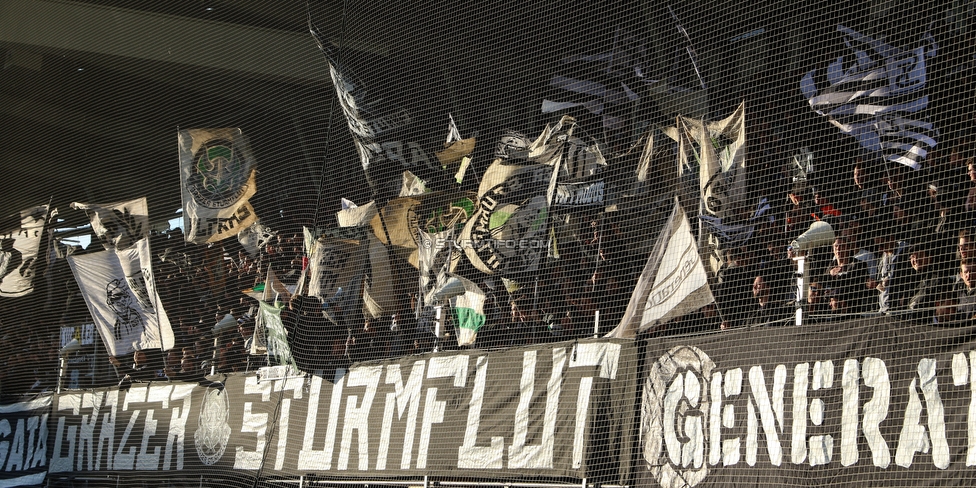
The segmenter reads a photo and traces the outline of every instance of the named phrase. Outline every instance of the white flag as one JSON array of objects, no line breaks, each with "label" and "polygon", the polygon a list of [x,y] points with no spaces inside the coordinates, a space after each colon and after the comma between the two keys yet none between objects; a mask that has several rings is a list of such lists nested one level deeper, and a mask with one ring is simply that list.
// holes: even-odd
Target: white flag
[{"label": "white flag", "polygon": [[321,237],[316,241],[309,265],[309,277],[308,295],[318,297],[326,301],[346,302],[349,296],[354,296],[358,301],[364,269],[367,250],[360,240],[341,239],[326,237]]},{"label": "white flag", "polygon": [[106,204],[90,204],[75,202],[71,203],[71,208],[85,210],[91,221],[92,229],[105,249],[125,249],[129,247],[135,242],[149,235],[149,219],[146,198],[142,197],[133,200]]},{"label": "white flag", "polygon": [[662,229],[654,248],[640,276],[621,322],[608,336],[613,337],[634,338],[637,333],[698,309],[714,301],[700,256],[687,219],[681,206],[676,199],[674,209],[667,225]]},{"label": "white flag", "polygon": [[[679,171],[683,172],[692,169],[691,156],[697,161],[703,214],[723,218],[744,204],[746,189],[746,151],[745,108],[744,101],[730,117],[717,121],[703,121],[679,116],[676,121],[676,128],[663,131],[679,143]],[[697,147],[691,145],[692,140]]]},{"label": "white flag", "polygon": [[148,239],[141,239],[125,250],[110,250],[78,255],[69,255],[67,259],[96,326],[110,355],[115,356],[125,355],[134,351],[155,348],[167,350],[174,346],[174,336],[169,321],[156,292],[151,266],[151,257]]},{"label": "white flag", "polygon": [[178,135],[183,207],[186,223],[185,236],[186,242],[203,243],[214,242],[237,235],[241,231],[258,220],[255,212],[248,200],[256,191],[256,165],[245,138],[239,128],[221,129],[197,129],[180,131]]},{"label": "white flag", "polygon": [[48,213],[48,205],[41,205],[21,211],[19,221],[6,228],[0,228],[0,297],[17,297],[29,294],[34,288],[33,279],[41,240]]},{"label": "white flag", "polygon": [[265,350],[273,360],[271,365],[288,365],[294,370],[298,369],[295,363],[288,344],[287,337],[287,333],[282,322],[281,315],[281,309],[265,302],[259,302],[259,309],[256,322],[262,325],[266,333]]}]

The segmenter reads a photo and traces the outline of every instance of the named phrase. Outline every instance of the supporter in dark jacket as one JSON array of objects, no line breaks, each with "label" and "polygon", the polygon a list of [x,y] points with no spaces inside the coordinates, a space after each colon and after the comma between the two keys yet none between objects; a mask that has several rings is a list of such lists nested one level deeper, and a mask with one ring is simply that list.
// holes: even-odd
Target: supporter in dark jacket
[{"label": "supporter in dark jacket", "polygon": [[787,302],[774,299],[771,287],[763,274],[758,274],[753,281],[752,291],[754,300],[748,305],[744,322],[746,326],[787,325],[791,314],[795,313],[795,309],[788,306]]},{"label": "supporter in dark jacket", "polygon": [[869,276],[868,268],[865,262],[853,259],[853,250],[848,238],[838,236],[833,243],[834,261],[820,280],[820,285],[829,290],[826,294],[831,312],[838,313],[862,313],[868,311],[871,297],[868,287]]}]

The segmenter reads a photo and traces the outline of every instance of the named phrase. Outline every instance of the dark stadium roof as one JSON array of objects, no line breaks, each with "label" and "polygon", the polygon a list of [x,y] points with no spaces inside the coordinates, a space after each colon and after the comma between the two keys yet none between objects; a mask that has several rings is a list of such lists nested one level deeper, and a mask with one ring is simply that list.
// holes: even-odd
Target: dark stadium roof
[{"label": "dark stadium roof", "polygon": [[[63,228],[87,224],[82,212],[66,211],[71,201],[103,203],[147,196],[151,216],[160,223],[174,216],[180,205],[176,135],[178,128],[241,127],[250,138],[261,170],[255,208],[267,218],[287,210],[310,213],[290,190],[297,188],[338,188],[347,178],[362,178],[344,127],[329,124],[334,93],[326,63],[308,33],[306,1],[215,0],[171,1],[143,0],[6,0],[0,3],[0,128],[0,218],[49,201],[60,210]],[[641,19],[658,31],[656,40],[678,36],[665,5],[634,6],[641,2],[609,1],[596,10],[572,4],[563,8],[519,2],[493,2],[414,11],[407,1],[372,2],[353,13],[343,10],[343,2],[313,2],[320,28],[332,39],[366,52],[385,54],[392,50],[420,52],[443,68],[450,82],[443,95],[454,104],[494,118],[497,126],[516,125],[538,111],[538,100],[524,96],[525,82],[539,67],[565,53],[592,52],[585,43],[610,42],[613,31],[601,24],[600,11],[616,10],[613,19]],[[692,1],[673,6],[686,29],[694,35],[707,77],[736,77],[736,83],[718,82],[710,85],[712,104],[723,89],[728,106],[733,106],[740,90],[755,90],[755,80],[738,75],[722,57],[731,40],[765,26],[766,48],[776,53],[785,37],[829,33],[837,24],[826,1],[816,24],[803,21],[801,13],[781,2],[772,10],[730,0],[700,12]],[[765,81],[781,91],[799,71]],[[657,58],[672,57],[673,47],[655,45]],[[362,198],[364,194],[329,195],[328,205],[337,204],[339,196]],[[324,171],[337,160],[351,171]],[[860,14],[849,6],[842,10],[850,17]],[[620,16],[620,9],[632,9],[636,15]],[[830,54],[821,47],[818,56]]]},{"label": "dark stadium roof", "polygon": [[[329,101],[325,90],[317,101],[308,99],[306,86],[330,89],[327,67],[307,31],[305,2],[217,1],[174,2],[105,0],[92,2],[12,0],[0,3],[0,135],[0,170],[4,187],[0,192],[0,211],[5,217],[27,207],[52,201],[67,226],[87,224],[82,212],[67,211],[69,202],[110,202],[146,195],[154,220],[170,219],[180,206],[176,128],[231,126],[242,127],[265,160],[268,147],[282,148],[282,141],[296,141],[301,122],[287,120]],[[284,144],[295,155],[294,145]]]}]

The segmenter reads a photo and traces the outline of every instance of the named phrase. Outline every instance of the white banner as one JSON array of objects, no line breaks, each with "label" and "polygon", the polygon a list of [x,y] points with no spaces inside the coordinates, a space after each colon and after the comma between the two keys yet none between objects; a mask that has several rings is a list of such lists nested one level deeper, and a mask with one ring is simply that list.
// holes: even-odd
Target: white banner
[{"label": "white banner", "polygon": [[110,355],[119,356],[138,350],[157,348],[168,350],[174,346],[174,337],[169,321],[156,292],[151,267],[151,256],[148,239],[142,239],[126,250],[105,251],[68,256],[67,259],[96,326]]},{"label": "white banner", "polygon": [[17,297],[26,295],[33,291],[33,281],[35,264],[48,212],[48,205],[41,205],[21,211],[19,225],[12,228],[0,229],[0,297]]},{"label": "white banner", "polygon": [[239,128],[221,129],[197,129],[180,131],[178,135],[183,206],[186,224],[185,237],[187,242],[201,243],[214,242],[234,236],[258,220],[255,212],[248,200],[256,191],[256,165],[245,138]]},{"label": "white banner", "polygon": [[119,249],[125,249],[129,247],[135,242],[149,235],[149,221],[147,203],[145,196],[134,200],[104,204],[90,204],[75,202],[71,203],[71,208],[85,210],[91,221],[92,230],[106,250]]}]

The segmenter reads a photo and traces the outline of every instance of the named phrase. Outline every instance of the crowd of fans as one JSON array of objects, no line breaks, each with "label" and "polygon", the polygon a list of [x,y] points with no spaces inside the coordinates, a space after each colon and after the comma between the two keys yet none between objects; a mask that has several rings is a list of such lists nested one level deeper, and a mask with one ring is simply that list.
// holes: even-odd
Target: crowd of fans
[{"label": "crowd of fans", "polygon": [[[717,302],[649,330],[646,335],[711,332],[741,327],[793,324],[798,306],[810,320],[830,320],[874,314],[891,314],[927,324],[968,324],[976,320],[976,144],[963,134],[944,141],[916,170],[863,151],[844,151],[818,171],[799,165],[788,156],[798,148],[787,141],[789,121],[759,117],[749,125],[748,202],[742,202],[740,222],[753,225],[750,239],[720,249],[725,263],[710,285]],[[602,208],[567,211],[553,210],[552,220],[559,223],[558,246],[536,270],[505,279],[480,273],[463,260],[455,272],[468,277],[484,291],[486,320],[473,347],[487,349],[602,335],[610,331],[622,317],[656,235],[671,210],[669,192],[652,191],[653,184],[633,193],[639,202],[629,208],[622,198],[614,201],[615,212]],[[251,345],[258,305],[256,294],[244,292],[265,282],[269,267],[283,283],[294,289],[308,264],[302,235],[281,232],[262,245],[258,252],[248,252],[235,238],[204,246],[186,243],[179,229],[152,235],[153,271],[160,299],[173,327],[176,346],[168,351],[146,351],[108,359],[115,372],[112,381],[195,380],[213,372],[242,372],[269,364],[268,354],[252,354]],[[449,307],[437,318],[418,300],[416,268],[392,255],[397,298],[395,307],[376,319],[359,308],[343,311],[338,303],[299,294],[281,297],[281,317],[293,356],[302,370],[336,367],[349,363],[459,347]],[[8,355],[0,366],[0,384],[22,392],[52,387],[57,379],[51,367],[58,355],[58,337],[31,328],[14,327],[0,342],[21,353]],[[43,310],[62,326],[90,321],[71,273],[63,259],[45,272],[47,300]],[[797,250],[789,245],[816,222],[827,222],[836,236],[832,244],[803,251],[810,291],[797,303]],[[656,166],[662,182],[673,163],[673,154],[664,153]],[[623,188],[627,172],[610,170],[608,187]],[[768,210],[756,218],[755,203],[768,204]],[[65,249],[77,253],[98,251],[97,244],[86,249]]]},{"label": "crowd of fans", "polygon": [[[805,178],[783,176],[788,189],[788,203],[759,222],[754,235],[745,245],[725,250],[729,263],[713,288],[722,314],[709,325],[721,328],[792,323],[798,307],[802,307],[805,315],[819,320],[875,314],[891,314],[926,324],[957,325],[974,323],[974,299],[970,269],[976,262],[976,205],[976,166],[972,157],[962,158],[970,145],[964,142],[931,154],[924,167],[917,170],[860,152],[848,166],[848,177],[840,178],[832,172],[830,179],[809,175]],[[829,223],[835,237],[831,245],[801,251],[788,246],[818,221]],[[809,288],[798,304],[796,258],[803,253]]]}]

